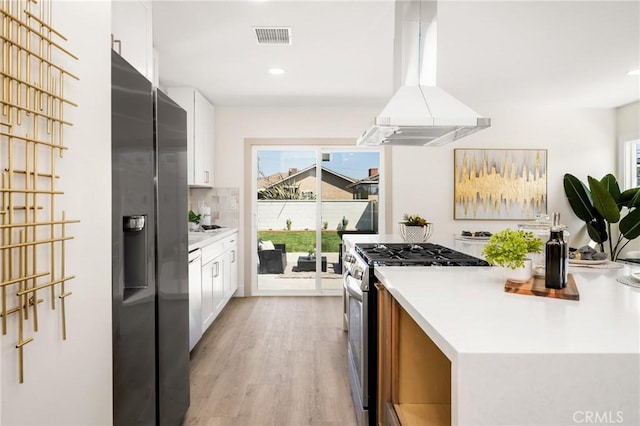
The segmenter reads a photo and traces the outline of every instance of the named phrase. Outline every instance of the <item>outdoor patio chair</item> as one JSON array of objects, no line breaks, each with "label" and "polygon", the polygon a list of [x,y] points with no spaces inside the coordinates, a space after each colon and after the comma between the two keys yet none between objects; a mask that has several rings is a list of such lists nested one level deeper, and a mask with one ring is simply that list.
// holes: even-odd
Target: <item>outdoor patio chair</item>
[{"label": "outdoor patio chair", "polygon": [[[270,247],[266,249],[263,247],[269,242],[265,242],[259,243],[258,247],[259,265],[259,274],[280,274],[284,273],[287,265],[286,254],[286,244],[272,243],[274,248],[272,250]],[[261,246],[264,248],[261,250]]]}]

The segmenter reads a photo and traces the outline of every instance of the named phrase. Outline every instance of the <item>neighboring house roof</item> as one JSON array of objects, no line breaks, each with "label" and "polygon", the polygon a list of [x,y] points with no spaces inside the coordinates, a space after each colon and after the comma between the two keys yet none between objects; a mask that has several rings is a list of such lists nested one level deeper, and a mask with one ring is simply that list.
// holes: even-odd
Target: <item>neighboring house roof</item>
[{"label": "neighboring house roof", "polygon": [[[266,189],[288,180],[293,180],[302,175],[315,168],[315,164],[303,169],[302,169],[290,175],[286,173],[280,172],[258,180],[258,190]],[[331,174],[347,182],[347,187],[349,187],[357,181],[352,178],[329,169],[323,166],[321,172]]]},{"label": "neighboring house roof", "polygon": [[362,184],[378,184],[379,182],[379,174],[374,174],[376,175],[369,176],[363,179],[358,180],[351,184],[347,186],[347,188],[351,188]]},{"label": "neighboring house roof", "polygon": [[284,172],[278,172],[262,178],[257,179],[257,189],[263,189],[274,184],[282,181],[289,177],[288,173]]}]

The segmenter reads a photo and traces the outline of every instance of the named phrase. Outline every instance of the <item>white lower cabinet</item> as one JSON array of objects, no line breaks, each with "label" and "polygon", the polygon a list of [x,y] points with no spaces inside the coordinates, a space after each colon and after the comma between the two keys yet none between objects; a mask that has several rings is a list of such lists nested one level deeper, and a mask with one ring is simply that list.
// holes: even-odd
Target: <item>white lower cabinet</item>
[{"label": "white lower cabinet", "polygon": [[201,252],[199,249],[189,253],[189,269],[188,267],[189,278],[189,350],[193,349],[202,336],[202,308],[201,304],[202,290],[202,271]]},{"label": "white lower cabinet", "polygon": [[232,237],[229,237],[225,242],[224,277],[224,295],[226,302],[231,298],[238,288],[238,279],[237,246],[237,234]]},{"label": "white lower cabinet", "polygon": [[[201,258],[202,266],[198,279],[195,278],[196,272],[190,263],[189,275],[190,284],[199,282],[202,290],[194,296],[190,295],[190,307],[196,307],[195,300],[199,296],[200,315],[191,313],[190,320],[190,328],[201,329],[201,332],[190,341],[191,350],[221,312],[238,288],[237,232],[230,236],[205,246],[201,250],[202,254]],[[195,320],[199,324],[192,324]]]},{"label": "white lower cabinet", "polygon": [[225,302],[224,286],[225,278],[225,274],[224,265],[226,254],[217,257],[215,262],[216,266],[216,273],[214,277],[213,284],[213,306],[214,318],[221,312],[224,306]]},{"label": "white lower cabinet", "polygon": [[213,278],[214,268],[213,261],[203,265],[201,275],[202,275],[201,286],[201,319],[203,333],[213,320]]},{"label": "white lower cabinet", "polygon": [[201,317],[202,323],[203,334],[213,322],[219,310],[219,299],[220,289],[223,284],[224,256],[224,247],[222,241],[217,241],[202,248],[202,286],[201,299],[202,313]]}]

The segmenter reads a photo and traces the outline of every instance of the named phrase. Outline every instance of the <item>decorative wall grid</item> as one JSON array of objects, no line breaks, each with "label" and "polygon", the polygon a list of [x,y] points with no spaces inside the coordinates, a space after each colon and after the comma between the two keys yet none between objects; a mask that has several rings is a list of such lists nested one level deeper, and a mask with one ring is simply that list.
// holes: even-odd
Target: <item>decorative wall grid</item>
[{"label": "decorative wall grid", "polygon": [[79,59],[61,46],[67,39],[52,26],[52,0],[2,0],[0,6],[0,41],[2,54],[1,75],[0,148],[1,183],[0,190],[0,251],[1,265],[0,280],[1,326],[3,335],[12,334],[8,329],[8,316],[17,314],[18,381],[24,382],[23,347],[33,340],[32,334],[38,331],[38,304],[46,301],[52,310],[59,309],[61,317],[61,339],[67,338],[65,300],[71,294],[64,284],[75,277],[65,272],[65,243],[74,237],[68,235],[66,225],[77,222],[66,218],[65,211],[56,212],[56,198],[64,193],[56,189],[56,156],[62,157],[66,148],[63,143],[64,127],[73,125],[64,119],[64,106],[78,106],[64,97],[64,84],[67,79],[79,80],[76,76],[64,68],[62,62]]},{"label": "decorative wall grid", "polygon": [[491,219],[500,220],[533,219],[540,214],[547,214],[547,150],[539,149],[514,150],[506,149],[454,149],[454,219]]}]

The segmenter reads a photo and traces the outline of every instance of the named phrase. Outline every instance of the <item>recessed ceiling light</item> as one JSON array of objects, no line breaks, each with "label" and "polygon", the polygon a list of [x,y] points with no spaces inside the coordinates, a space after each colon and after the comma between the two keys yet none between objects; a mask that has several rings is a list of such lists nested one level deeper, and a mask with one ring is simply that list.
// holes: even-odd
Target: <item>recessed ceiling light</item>
[{"label": "recessed ceiling light", "polygon": [[281,75],[285,73],[285,70],[281,68],[277,67],[273,67],[269,69],[269,73],[273,75]]},{"label": "recessed ceiling light", "polygon": [[640,74],[640,69],[636,69],[631,71],[630,72],[629,70],[628,75],[633,76],[639,76]]}]

